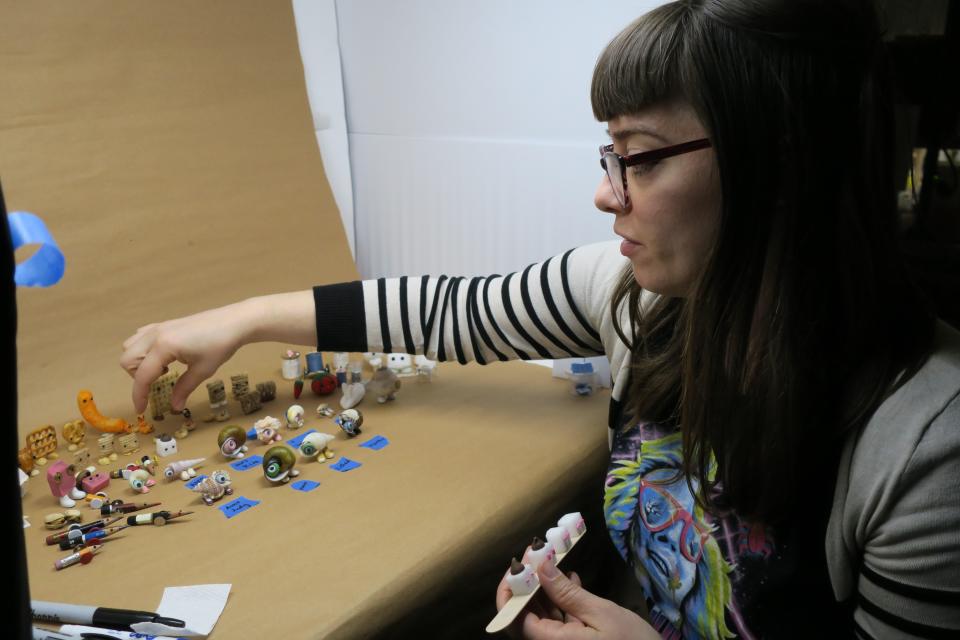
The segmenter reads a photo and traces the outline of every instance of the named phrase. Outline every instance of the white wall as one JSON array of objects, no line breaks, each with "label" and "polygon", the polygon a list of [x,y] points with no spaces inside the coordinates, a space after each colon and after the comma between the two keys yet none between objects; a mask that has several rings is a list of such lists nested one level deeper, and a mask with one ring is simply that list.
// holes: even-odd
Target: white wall
[{"label": "white wall", "polygon": [[[594,121],[589,102],[590,78],[595,60],[610,38],[637,16],[662,2],[644,1],[589,3],[572,1],[516,0],[294,0],[309,84],[315,80],[309,69],[331,64],[332,53],[324,46],[323,60],[315,61],[305,41],[331,37],[324,26],[314,35],[304,16],[329,15],[335,2],[346,111],[357,263],[363,277],[408,274],[477,275],[514,270],[579,244],[612,238],[612,217],[594,210],[591,197],[602,175],[596,149],[606,138],[603,125]],[[323,157],[331,180],[337,175],[326,152]],[[311,101],[328,90],[310,86]]]}]

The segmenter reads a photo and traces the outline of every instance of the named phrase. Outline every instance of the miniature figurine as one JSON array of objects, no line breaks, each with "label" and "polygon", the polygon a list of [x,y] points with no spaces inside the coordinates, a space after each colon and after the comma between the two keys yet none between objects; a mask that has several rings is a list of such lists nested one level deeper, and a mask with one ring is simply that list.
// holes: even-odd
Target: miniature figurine
[{"label": "miniature figurine", "polygon": [[61,430],[62,435],[65,441],[69,443],[68,450],[74,452],[85,439],[85,423],[83,419],[79,419],[65,423]]},{"label": "miniature figurine", "polygon": [[231,385],[232,395],[235,400],[238,400],[249,392],[249,379],[248,374],[244,373],[231,376]]},{"label": "miniature figurine", "polygon": [[88,465],[91,457],[91,454],[88,448],[84,447],[73,452],[73,462],[76,466],[80,467],[84,467]]},{"label": "miniature figurine", "polygon": [[98,463],[102,465],[108,464],[113,460],[117,460],[117,454],[114,449],[114,445],[115,435],[111,433],[105,433],[98,438],[98,450],[101,457],[98,459]]},{"label": "miniature figurine", "polygon": [[77,396],[77,402],[79,410],[83,418],[93,427],[103,432],[116,433],[131,433],[134,429],[134,427],[121,418],[109,418],[102,415],[97,408],[92,393],[86,390],[81,390]]},{"label": "miniature figurine", "polygon": [[128,479],[129,484],[134,491],[145,494],[149,492],[151,488],[155,485],[155,481],[145,469],[140,468],[130,472]]},{"label": "miniature figurine", "polygon": [[55,459],[59,456],[56,451],[58,444],[55,428],[51,425],[47,425],[29,433],[26,438],[26,444],[36,465],[43,466],[47,463],[47,458]]},{"label": "miniature figurine", "polygon": [[396,392],[400,389],[401,384],[396,374],[390,368],[382,367],[375,371],[371,379],[365,383],[367,388],[367,392],[376,397],[379,403],[383,403],[394,400]]},{"label": "miniature figurine", "polygon": [[243,457],[248,448],[245,444],[246,442],[246,432],[240,427],[236,425],[226,425],[220,432],[218,438],[218,444],[221,454],[230,459],[238,459]]},{"label": "miniature figurine", "polygon": [[325,371],[322,355],[320,352],[312,352],[306,354],[306,369],[305,376],[309,376],[310,374]]},{"label": "miniature figurine", "polygon": [[300,353],[296,351],[287,349],[282,356],[282,361],[281,374],[284,379],[289,380],[295,380],[302,376]]},{"label": "miniature figurine", "polygon": [[259,393],[255,391],[251,392],[247,392],[239,397],[242,412],[246,415],[256,412],[262,407]]},{"label": "miniature figurine", "polygon": [[206,421],[225,421],[229,419],[230,415],[227,409],[227,399],[224,384],[222,380],[216,380],[206,384],[209,400],[210,407],[214,414]]},{"label": "miniature figurine", "polygon": [[153,383],[150,384],[148,397],[152,420],[163,421],[166,413],[172,411],[171,400],[172,392],[175,385],[180,376],[179,372],[171,371],[156,379]]},{"label": "miniature figurine", "polygon": [[187,481],[197,476],[195,468],[205,461],[205,458],[197,458],[199,459],[182,460],[169,463],[164,469],[163,474],[165,479],[169,481],[179,477],[182,481]]},{"label": "miniature figurine", "polygon": [[267,381],[256,384],[256,390],[259,395],[261,404],[272,401],[276,398],[276,383],[273,381]]},{"label": "miniature figurine", "polygon": [[579,512],[572,512],[561,517],[558,522],[558,526],[564,527],[566,529],[570,532],[571,538],[576,538],[585,533],[586,527],[584,519]]},{"label": "miniature figurine", "polygon": [[279,432],[281,425],[279,420],[271,416],[267,416],[254,423],[254,427],[259,441],[265,444],[282,441],[282,436]]},{"label": "miniature figurine", "polygon": [[184,420],[181,428],[174,432],[174,436],[181,439],[188,437],[190,433],[196,428],[192,418],[192,414],[188,408],[184,408],[181,414]]},{"label": "miniature figurine", "polygon": [[407,377],[416,375],[411,356],[407,354],[396,353],[388,354],[386,366],[399,377]]},{"label": "miniature figurine", "polygon": [[130,454],[139,450],[140,446],[139,440],[136,433],[128,433],[119,437],[116,441],[122,454]]},{"label": "miniature figurine", "polygon": [[89,466],[75,476],[75,486],[80,490],[86,493],[88,500],[90,495],[97,493],[109,485],[110,477],[106,472],[98,472],[95,467]]},{"label": "miniature figurine", "polygon": [[84,498],[86,494],[75,487],[75,469],[72,465],[68,466],[65,462],[58,460],[51,465],[47,472],[47,478],[53,497],[58,498],[61,506],[65,508],[72,508],[76,505],[76,501]]},{"label": "miniature figurine", "polygon": [[29,449],[26,447],[18,450],[18,467],[27,474],[34,476],[40,472],[34,467],[34,459]]},{"label": "miniature figurine", "polygon": [[335,455],[329,448],[329,444],[336,438],[332,435],[315,432],[305,436],[301,442],[299,450],[302,455],[308,458],[316,457],[318,462],[323,463],[328,459],[332,459]]},{"label": "miniature figurine", "polygon": [[575,362],[570,365],[568,376],[572,383],[571,391],[574,395],[581,396],[588,396],[594,393],[596,381],[596,375],[591,362]]},{"label": "miniature figurine", "polygon": [[335,415],[336,411],[327,404],[321,404],[316,408],[316,412],[319,417],[331,417]]},{"label": "miniature figurine", "polygon": [[353,409],[347,409],[339,414],[334,418],[334,422],[350,437],[356,436],[361,433],[361,426],[363,422],[363,417],[359,410]]},{"label": "miniature figurine", "polygon": [[383,366],[383,353],[375,352],[364,352],[363,355],[371,369],[375,371]]},{"label": "miniature figurine", "polygon": [[79,510],[73,509],[69,509],[62,513],[55,513],[47,514],[44,518],[44,527],[50,530],[57,530],[63,528],[69,524],[82,522],[82,514]]},{"label": "miniature figurine", "polygon": [[545,536],[547,540],[554,548],[557,553],[565,553],[572,547],[570,532],[565,528],[561,526],[557,526],[547,530]]},{"label": "miniature figurine", "polygon": [[264,476],[270,481],[276,483],[286,483],[301,473],[295,469],[296,458],[292,450],[288,447],[284,445],[277,445],[268,450],[264,456],[263,463],[263,468]]},{"label": "miniature figurine", "polygon": [[104,505],[109,503],[109,499],[108,494],[102,491],[99,491],[94,494],[87,496],[88,504],[91,509],[100,510]]},{"label": "miniature figurine", "polygon": [[169,434],[162,434],[162,435],[154,439],[156,447],[157,456],[161,458],[178,454],[177,440]]},{"label": "miniature figurine", "polygon": [[110,477],[116,479],[129,479],[132,473],[138,470],[142,470],[152,476],[156,475],[157,461],[157,457],[148,455],[142,457],[138,463],[130,463],[119,469],[116,469],[110,472]]},{"label": "miniature figurine", "polygon": [[342,393],[340,401],[340,404],[343,409],[349,409],[358,405],[362,400],[366,392],[366,387],[361,381],[354,383],[346,383],[341,386]]},{"label": "miniature figurine", "polygon": [[344,352],[335,352],[333,356],[334,374],[337,380],[337,384],[341,386],[347,382],[347,369],[349,362],[349,354]]},{"label": "miniature figurine", "polygon": [[415,355],[414,362],[419,381],[428,382],[432,381],[434,375],[436,370],[437,363],[429,359],[422,355]]},{"label": "miniature figurine", "polygon": [[555,562],[556,553],[553,547],[549,542],[545,542],[538,537],[534,537],[533,541],[526,557],[535,572],[543,562]]},{"label": "miniature figurine", "polygon": [[304,426],[305,422],[304,418],[305,414],[304,408],[300,405],[294,404],[289,407],[286,412],[286,417],[287,427],[290,429],[297,429]]},{"label": "miniature figurine", "polygon": [[337,380],[336,376],[328,372],[324,371],[323,372],[311,374],[311,389],[314,394],[318,396],[328,395],[334,392],[337,387]]},{"label": "miniature figurine", "polygon": [[226,495],[231,495],[233,492],[230,475],[224,470],[216,470],[209,476],[193,487],[193,491],[199,493],[204,503],[209,506]]},{"label": "miniature figurine", "polygon": [[507,580],[508,585],[514,596],[521,596],[531,594],[539,584],[538,576],[533,568],[528,564],[522,564],[514,557],[511,561],[511,568]]},{"label": "miniature figurine", "polygon": [[149,434],[153,432],[154,428],[151,424],[147,422],[143,414],[138,414],[137,418],[137,422],[136,429],[139,433],[145,434]]}]

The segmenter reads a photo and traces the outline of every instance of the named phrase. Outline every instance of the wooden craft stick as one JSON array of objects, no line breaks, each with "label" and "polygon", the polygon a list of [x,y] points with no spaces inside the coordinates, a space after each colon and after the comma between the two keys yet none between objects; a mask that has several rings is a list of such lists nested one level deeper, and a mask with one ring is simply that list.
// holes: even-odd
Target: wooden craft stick
[{"label": "wooden craft stick", "polygon": [[[539,582],[531,593],[519,596],[515,595],[508,601],[486,627],[486,631],[491,634],[499,632],[503,630],[512,623],[525,607],[531,598],[536,594],[540,587]],[[558,565],[569,553],[580,539],[585,535],[586,531],[574,537],[572,535],[570,547],[566,552],[561,553],[557,552],[555,563]]]}]

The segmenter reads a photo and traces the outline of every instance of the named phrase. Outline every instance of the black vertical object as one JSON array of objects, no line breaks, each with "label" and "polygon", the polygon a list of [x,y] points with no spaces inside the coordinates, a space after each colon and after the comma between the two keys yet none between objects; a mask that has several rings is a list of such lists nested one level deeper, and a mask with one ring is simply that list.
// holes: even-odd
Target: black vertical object
[{"label": "black vertical object", "polygon": [[5,629],[4,637],[26,640],[31,637],[31,618],[29,606],[29,590],[22,520],[22,509],[17,469],[18,436],[16,338],[17,323],[16,302],[16,292],[14,278],[15,260],[2,188],[0,183],[0,212],[2,216],[0,236],[0,280],[2,284],[2,319],[0,323],[0,380],[4,381],[3,392],[8,396],[0,401],[0,428],[5,462],[0,465],[9,478],[4,483],[4,528],[15,552],[12,557],[8,557],[12,564],[14,593],[5,602],[16,609],[4,615],[2,626],[12,625]]}]

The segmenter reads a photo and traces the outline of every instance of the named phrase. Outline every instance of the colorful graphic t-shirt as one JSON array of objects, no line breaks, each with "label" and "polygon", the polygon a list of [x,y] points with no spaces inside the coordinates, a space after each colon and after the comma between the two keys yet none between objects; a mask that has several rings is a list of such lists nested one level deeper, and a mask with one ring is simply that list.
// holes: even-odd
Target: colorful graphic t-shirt
[{"label": "colorful graphic t-shirt", "polygon": [[[631,567],[644,592],[650,612],[650,622],[665,639],[698,639],[791,637],[807,626],[801,619],[817,610],[822,617],[816,628],[822,633],[830,628],[829,620],[838,612],[826,586],[824,560],[819,561],[821,566],[804,566],[822,543],[822,535],[801,545],[796,530],[787,530],[781,541],[771,528],[742,520],[735,513],[716,519],[697,505],[685,478],[679,472],[682,466],[682,433],[674,426],[642,422],[616,435],[605,487],[604,509],[607,525],[616,548]],[[693,489],[698,490],[697,479],[692,480]]]}]

